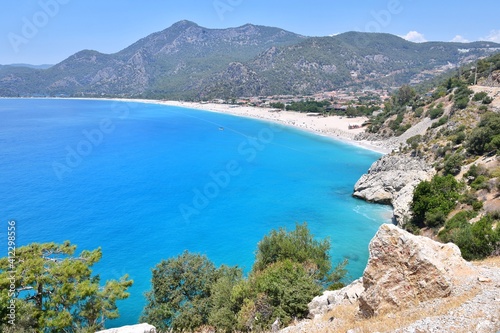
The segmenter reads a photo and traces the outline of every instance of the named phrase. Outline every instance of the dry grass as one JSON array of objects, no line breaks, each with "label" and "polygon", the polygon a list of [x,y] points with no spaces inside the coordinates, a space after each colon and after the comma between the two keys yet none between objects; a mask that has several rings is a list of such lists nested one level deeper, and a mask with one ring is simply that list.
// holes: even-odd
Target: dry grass
[{"label": "dry grass", "polygon": [[473,262],[474,265],[482,266],[495,267],[500,268],[500,256],[494,256],[496,257],[491,257],[478,261]]},{"label": "dry grass", "polygon": [[406,327],[419,320],[430,317],[443,315],[460,306],[477,295],[480,289],[477,286],[460,295],[433,301],[426,302],[410,309],[393,312],[366,319],[359,318],[357,315],[358,305],[356,304],[338,306],[324,315],[323,320],[325,324],[323,329],[317,329],[318,325],[312,323],[311,327],[305,331],[313,333],[334,332],[345,332],[351,329],[356,329],[356,333],[387,332]]}]

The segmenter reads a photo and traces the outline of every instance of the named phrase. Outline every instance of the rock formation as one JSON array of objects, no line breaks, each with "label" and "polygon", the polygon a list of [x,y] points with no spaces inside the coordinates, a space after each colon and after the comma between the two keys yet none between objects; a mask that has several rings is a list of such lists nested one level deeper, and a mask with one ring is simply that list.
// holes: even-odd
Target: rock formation
[{"label": "rock formation", "polygon": [[394,156],[393,154],[384,156],[373,164],[365,175],[362,176],[355,185],[353,196],[372,202],[387,204],[391,204],[394,209],[394,216],[399,225],[403,225],[406,218],[410,217],[410,206],[413,196],[413,190],[421,181],[431,179],[435,172],[435,170],[423,160],[399,154]]},{"label": "rock formation", "polygon": [[422,236],[415,236],[393,225],[383,224],[369,245],[369,261],[362,277],[364,290],[359,299],[359,307],[360,315],[367,317],[399,309],[411,307],[419,303],[430,299],[448,297],[452,292],[453,288],[460,278],[474,274],[472,266],[462,258],[458,247],[453,244],[442,244]]},{"label": "rock formation", "polygon": [[309,312],[309,317],[314,319],[319,317],[330,310],[336,305],[352,303],[356,302],[361,294],[364,290],[362,280],[361,278],[354,281],[350,284],[342,289],[333,291],[329,290],[324,291],[322,295],[316,297],[308,304]]},{"label": "rock formation", "polygon": [[142,323],[142,324],[133,325],[116,328],[109,329],[96,332],[97,333],[155,333],[157,332],[155,327],[146,323]]}]

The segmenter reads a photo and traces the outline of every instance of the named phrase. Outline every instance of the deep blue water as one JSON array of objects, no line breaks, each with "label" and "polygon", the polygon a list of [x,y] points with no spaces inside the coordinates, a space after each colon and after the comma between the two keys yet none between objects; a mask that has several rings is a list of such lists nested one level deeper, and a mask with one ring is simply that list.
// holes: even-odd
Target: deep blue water
[{"label": "deep blue water", "polygon": [[104,257],[94,270],[103,280],[120,277],[128,273],[134,281],[130,298],[119,303],[121,318],[109,323],[109,327],[136,323],[144,305],[143,293],[149,289],[152,268],[163,259],[180,254],[183,250],[204,253],[217,264],[240,265],[247,273],[251,267],[257,242],[272,229],[281,227],[294,228],[295,223],[307,221],[312,233],[319,238],[331,237],[333,262],[349,257],[349,274],[352,279],[360,277],[366,264],[368,253],[367,246],[380,224],[390,220],[390,208],[369,204],[351,197],[354,183],[380,155],[376,153],[312,134],[260,121],[189,109],[138,103],[80,100],[0,99],[0,236],[1,256],[7,256],[7,220],[17,220],[17,246],[35,242],[61,242],[68,240],[79,246],[77,251],[102,247]]}]

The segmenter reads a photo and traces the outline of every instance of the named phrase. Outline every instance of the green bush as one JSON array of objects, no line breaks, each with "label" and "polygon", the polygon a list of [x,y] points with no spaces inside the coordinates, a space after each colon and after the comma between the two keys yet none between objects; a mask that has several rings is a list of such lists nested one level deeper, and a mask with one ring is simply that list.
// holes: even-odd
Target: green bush
[{"label": "green bush", "polygon": [[414,214],[411,222],[419,226],[438,227],[452,210],[456,206],[456,202],[460,196],[459,191],[462,187],[455,179],[452,175],[441,176],[437,175],[430,181],[423,181],[415,188],[411,207]]},{"label": "green bush", "polygon": [[473,101],[480,101],[484,99],[484,98],[488,96],[486,92],[478,92],[476,93],[475,93],[473,97]]},{"label": "green bush", "polygon": [[482,259],[492,254],[493,251],[498,248],[500,241],[500,231],[498,228],[494,231],[491,217],[487,216],[481,219],[477,222],[471,225],[469,224],[460,229],[456,234],[455,239],[451,240],[461,249],[462,255],[466,260],[473,260]]},{"label": "green bush", "polygon": [[289,232],[285,229],[273,230],[259,242],[256,254],[256,259],[252,271],[256,272],[263,270],[271,264],[288,259],[308,267],[310,274],[320,281],[327,283],[329,280],[329,275],[331,268],[331,259],[329,255],[330,242],[327,238],[321,241],[315,240],[312,234],[310,233],[306,223],[302,224],[296,224],[296,229]]},{"label": "green bush", "polygon": [[321,293],[322,288],[316,283],[314,278],[310,275],[304,266],[289,259],[285,259],[271,264],[263,270],[252,273],[247,282],[247,286],[241,286],[236,290],[232,298],[242,300],[243,305],[237,315],[238,329],[246,331],[257,330],[267,331],[276,318],[280,318],[281,323],[286,324],[290,323],[293,318],[301,319],[306,317],[308,313],[308,308],[307,304],[311,301],[313,297]]},{"label": "green bush", "polygon": [[466,135],[464,131],[459,131],[461,132],[457,132],[453,138],[453,143],[457,144],[461,144],[466,139]]},{"label": "green bush", "polygon": [[443,125],[448,121],[448,117],[444,116],[440,118],[437,122],[433,123],[431,127],[434,128],[436,128]]},{"label": "green bush", "polygon": [[474,211],[479,211],[483,206],[483,202],[478,200],[477,200],[473,202],[472,206]]},{"label": "green bush", "polygon": [[482,155],[487,152],[494,151],[498,152],[500,149],[500,114],[492,112],[487,112],[482,117],[477,127],[473,130],[466,143],[467,149],[471,154]]},{"label": "green bush", "polygon": [[484,175],[478,175],[470,185],[474,190],[487,189],[488,187],[488,177],[487,177]]},{"label": "green bush", "polygon": [[429,111],[429,115],[431,119],[436,119],[440,117],[444,114],[444,110],[441,108],[435,108],[430,110]]},{"label": "green bush", "polygon": [[463,161],[463,157],[459,154],[458,153],[454,153],[454,154],[449,155],[446,157],[443,170],[445,175],[455,175],[459,174],[461,170],[461,166]]}]

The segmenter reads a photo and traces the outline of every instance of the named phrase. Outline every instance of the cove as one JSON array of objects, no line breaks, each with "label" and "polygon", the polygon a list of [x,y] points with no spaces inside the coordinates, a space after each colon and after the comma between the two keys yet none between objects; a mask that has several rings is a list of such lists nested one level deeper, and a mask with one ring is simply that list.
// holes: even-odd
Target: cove
[{"label": "cove", "polygon": [[390,221],[390,208],[361,201],[351,197],[354,183],[381,154],[299,130],[261,121],[210,112],[151,104],[101,100],[15,99],[0,99],[0,214],[2,222],[0,245],[5,257],[7,246],[7,220],[15,220],[17,227],[17,246],[38,242],[61,242],[68,240],[77,245],[77,251],[102,247],[103,259],[93,270],[102,280],[117,279],[127,273],[134,281],[130,298],[119,303],[120,319],[109,322],[109,327],[136,323],[144,305],[143,293],[150,288],[151,269],[162,260],[179,254],[186,250],[206,254],[215,264],[238,265],[248,272],[251,268],[257,243],[266,234],[279,227],[294,228],[296,222],[307,222],[312,233],[319,238],[329,237],[332,244],[331,258],[335,264],[348,257],[349,278],[354,279],[360,277],[368,259],[368,243],[382,223]]}]

